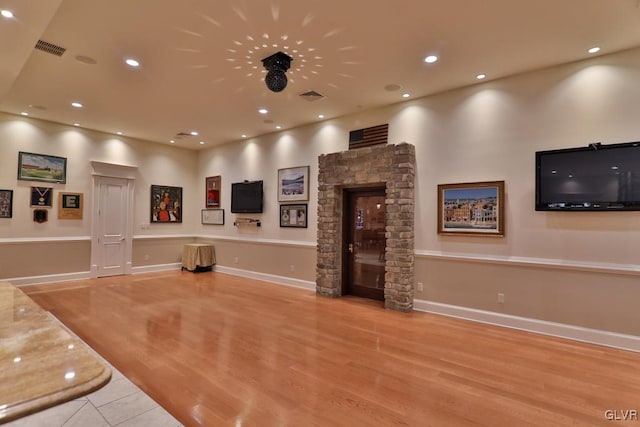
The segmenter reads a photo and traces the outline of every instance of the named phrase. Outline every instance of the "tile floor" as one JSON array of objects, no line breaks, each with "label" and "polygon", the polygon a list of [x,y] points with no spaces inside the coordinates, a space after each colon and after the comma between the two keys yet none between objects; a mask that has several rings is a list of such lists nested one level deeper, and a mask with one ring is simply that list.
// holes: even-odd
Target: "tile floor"
[{"label": "tile floor", "polygon": [[[3,427],[146,427],[183,427],[181,423],[172,416],[115,368],[105,361],[112,371],[112,377],[106,385],[97,391],[73,400],[16,420],[3,425]],[[69,329],[65,327],[69,332],[73,334]]]}]

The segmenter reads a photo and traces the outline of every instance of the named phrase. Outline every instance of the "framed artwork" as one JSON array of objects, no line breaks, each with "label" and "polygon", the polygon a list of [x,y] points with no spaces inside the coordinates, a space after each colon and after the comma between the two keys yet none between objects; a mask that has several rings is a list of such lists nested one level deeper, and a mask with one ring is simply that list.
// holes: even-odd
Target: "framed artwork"
[{"label": "framed artwork", "polygon": [[167,223],[171,222],[178,223],[182,223],[182,187],[178,187],[155,185],[151,185],[151,223]]},{"label": "framed artwork", "polygon": [[82,219],[83,215],[83,193],[72,193],[58,192],[58,219]]},{"label": "framed artwork", "polygon": [[201,214],[201,223],[207,225],[224,225],[224,209],[202,209]]},{"label": "framed artwork", "polygon": [[31,187],[30,206],[35,207],[52,207],[52,198],[53,188],[47,187]]},{"label": "framed artwork", "polygon": [[40,181],[52,183],[66,183],[66,174],[67,160],[66,158],[47,155],[24,152],[18,152],[18,180]]},{"label": "framed artwork", "polygon": [[205,208],[219,208],[221,205],[221,177],[219,174],[218,176],[206,177],[205,180],[205,186],[206,190],[205,199]]},{"label": "framed artwork", "polygon": [[0,218],[12,218],[13,191],[14,190],[0,190]]},{"label": "framed artwork", "polygon": [[307,204],[289,204],[285,205],[280,205],[280,227],[286,227],[307,228]]},{"label": "framed artwork", "polygon": [[504,181],[483,182],[438,185],[438,234],[492,236],[503,237],[505,228],[504,207]]},{"label": "framed artwork", "polygon": [[305,201],[309,199],[309,166],[281,169],[278,170],[278,202],[295,201]]}]

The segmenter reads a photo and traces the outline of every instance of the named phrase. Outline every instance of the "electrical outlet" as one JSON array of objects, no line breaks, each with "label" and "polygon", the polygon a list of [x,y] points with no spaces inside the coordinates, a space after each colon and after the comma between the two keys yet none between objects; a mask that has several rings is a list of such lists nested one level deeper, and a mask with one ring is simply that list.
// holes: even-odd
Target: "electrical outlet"
[{"label": "electrical outlet", "polygon": [[505,297],[504,293],[498,293],[497,296],[497,302],[502,304],[503,303],[505,302]]},{"label": "electrical outlet", "polygon": [[423,284],[422,282],[418,282],[416,287],[417,289],[417,291],[421,291],[425,290],[423,288]]}]

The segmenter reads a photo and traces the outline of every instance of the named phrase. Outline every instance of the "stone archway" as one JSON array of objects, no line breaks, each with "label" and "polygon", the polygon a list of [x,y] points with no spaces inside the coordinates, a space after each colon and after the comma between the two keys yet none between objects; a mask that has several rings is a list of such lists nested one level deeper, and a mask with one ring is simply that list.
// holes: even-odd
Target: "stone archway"
[{"label": "stone archway", "polygon": [[394,145],[386,145],[370,147],[319,156],[318,234],[316,293],[323,296],[340,297],[342,292],[342,274],[343,262],[342,258],[343,238],[342,222],[343,214],[343,188],[376,186],[384,185],[386,189],[386,208],[387,212],[385,228],[386,233],[385,298],[385,308],[401,311],[409,311],[413,309],[414,287],[414,203],[415,146],[405,143]]}]

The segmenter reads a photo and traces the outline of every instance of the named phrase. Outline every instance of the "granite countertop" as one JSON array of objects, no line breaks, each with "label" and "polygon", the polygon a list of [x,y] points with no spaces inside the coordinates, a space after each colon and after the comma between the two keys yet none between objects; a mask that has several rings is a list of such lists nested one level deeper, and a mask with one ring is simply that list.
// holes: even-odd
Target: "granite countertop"
[{"label": "granite countertop", "polygon": [[78,397],[91,392],[105,385],[111,377],[111,370],[93,352],[87,345],[73,335],[56,319],[49,313],[45,311],[20,290],[8,282],[0,282],[0,424]]}]

